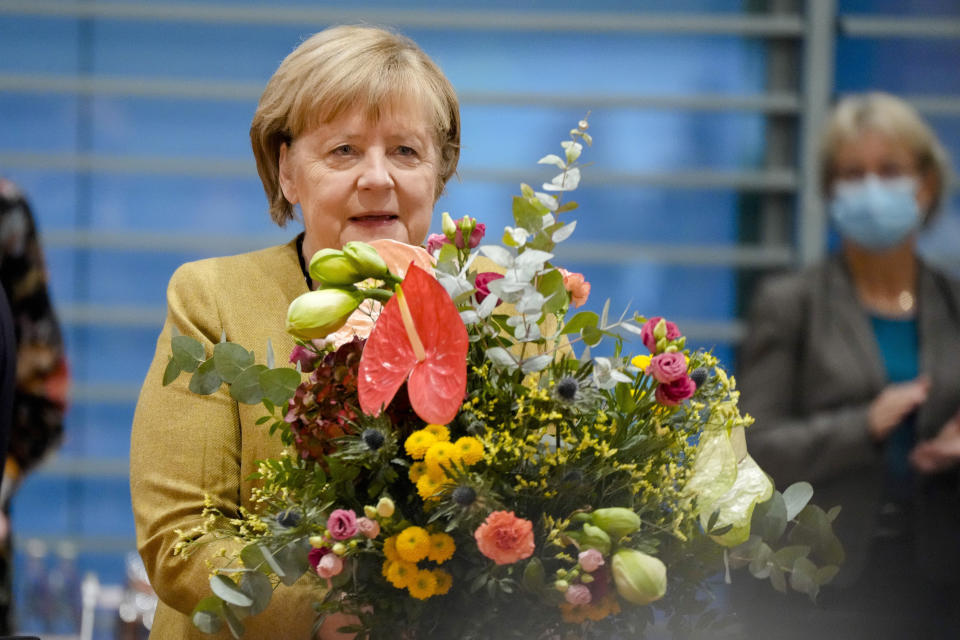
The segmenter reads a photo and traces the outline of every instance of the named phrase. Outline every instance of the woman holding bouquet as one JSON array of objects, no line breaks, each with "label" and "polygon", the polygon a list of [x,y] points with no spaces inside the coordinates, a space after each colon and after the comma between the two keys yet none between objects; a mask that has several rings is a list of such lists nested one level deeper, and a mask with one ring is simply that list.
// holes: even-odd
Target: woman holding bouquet
[{"label": "woman holding bouquet", "polygon": [[[139,549],[160,600],[152,638],[207,638],[193,627],[189,613],[209,591],[210,566],[218,566],[226,541],[200,546],[187,559],[173,555],[181,534],[201,525],[205,503],[228,515],[254,509],[250,499],[255,461],[279,455],[281,443],[255,422],[262,415],[256,406],[238,405],[223,388],[209,396],[194,395],[183,378],[164,388],[161,383],[171,352],[171,336],[181,334],[201,340],[209,352],[224,334],[227,340],[264,349],[270,339],[278,359],[290,356],[295,344],[285,330],[286,310],[292,300],[314,287],[305,267],[318,249],[341,248],[347,241],[388,239],[419,246],[427,234],[435,201],[454,172],[459,156],[459,105],[452,87],[438,67],[412,41],[381,29],[349,26],[328,29],[306,40],[285,59],[267,84],[251,125],[251,141],[273,220],[282,226],[294,218],[294,206],[298,204],[305,230],[288,244],[242,255],[183,264],[172,277],[168,289],[168,316],[139,399],[132,433],[131,486]],[[308,587],[279,588],[265,612],[248,620],[246,638],[310,638],[314,616]],[[319,636],[339,637],[333,630],[343,622],[330,618]]]},{"label": "woman holding bouquet", "polygon": [[822,146],[823,191],[843,245],[836,255],[804,272],[772,279],[757,294],[741,355],[740,384],[743,406],[757,421],[747,434],[750,451],[781,487],[800,479],[811,480],[822,504],[843,506],[835,526],[847,553],[836,588],[823,592],[820,608],[792,607],[761,598],[776,637],[883,638],[956,638],[957,621],[949,619],[960,594],[960,412],[960,284],[919,261],[915,252],[915,233],[931,221],[944,196],[949,170],[945,153],[931,131],[910,106],[893,96],[876,93],[848,98],[837,105],[827,125]]}]

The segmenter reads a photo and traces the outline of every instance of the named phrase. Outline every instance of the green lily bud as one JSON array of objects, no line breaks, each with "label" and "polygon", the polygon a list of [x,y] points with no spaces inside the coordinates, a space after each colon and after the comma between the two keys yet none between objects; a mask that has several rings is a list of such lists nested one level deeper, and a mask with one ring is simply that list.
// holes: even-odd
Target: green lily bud
[{"label": "green lily bud", "polygon": [[355,266],[359,271],[363,279],[370,278],[374,278],[383,279],[389,272],[388,268],[386,264],[374,247],[366,243],[357,241],[352,241],[345,244],[342,251],[344,255],[353,261]]},{"label": "green lily bud", "polygon": [[375,519],[377,516],[377,510],[375,506],[370,505],[366,505],[363,509],[364,510],[364,514],[367,518],[371,519]]},{"label": "green lily bud", "polygon": [[621,549],[613,555],[611,570],[618,594],[626,600],[639,605],[646,605],[661,598],[665,594],[667,585],[666,576],[666,567],[659,559],[636,550],[630,549]]},{"label": "green lily bud", "polygon": [[395,504],[390,498],[382,497],[378,502],[376,509],[378,515],[384,518],[389,518],[394,515],[395,508]]},{"label": "green lily bud", "polygon": [[557,580],[554,584],[555,589],[560,592],[565,592],[569,587],[569,583],[564,580]]},{"label": "green lily bud", "polygon": [[347,547],[343,542],[338,542],[333,545],[332,549],[333,553],[339,556],[343,556],[347,551]]},{"label": "green lily bud", "polygon": [[611,545],[611,540],[609,535],[601,528],[587,523],[583,525],[583,533],[580,546],[581,549],[588,549],[592,548],[598,550],[605,556],[609,553]]},{"label": "green lily bud", "polygon": [[356,262],[339,250],[331,249],[322,249],[314,254],[309,264],[309,273],[312,278],[326,286],[344,286],[351,285],[366,278],[358,268]]},{"label": "green lily bud", "polygon": [[597,509],[591,513],[591,519],[592,523],[603,530],[614,540],[618,540],[624,536],[632,533],[640,527],[641,523],[639,516],[630,509],[619,507]]},{"label": "green lily bud", "polygon": [[296,298],[289,306],[285,330],[296,337],[306,340],[325,337],[343,326],[362,301],[364,297],[360,292],[336,288],[329,288],[308,292]]},{"label": "green lily bud", "polygon": [[452,242],[455,240],[457,228],[456,224],[450,216],[448,212],[442,212],[442,224],[441,228],[445,236]]}]

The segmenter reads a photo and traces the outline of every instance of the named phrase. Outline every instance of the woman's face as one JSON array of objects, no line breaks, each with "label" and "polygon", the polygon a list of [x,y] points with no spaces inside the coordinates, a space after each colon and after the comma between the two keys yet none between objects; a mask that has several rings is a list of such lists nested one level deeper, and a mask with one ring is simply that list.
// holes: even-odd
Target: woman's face
[{"label": "woman's face", "polygon": [[300,205],[305,226],[304,257],[308,261],[316,251],[325,248],[340,248],[348,241],[367,241],[384,238],[412,244],[422,244],[429,228],[436,194],[438,152],[425,111],[417,105],[401,102],[394,108],[384,111],[378,121],[372,123],[359,108],[304,133],[289,144],[281,147],[279,163],[281,189],[289,202]]},{"label": "woman's face", "polygon": [[882,179],[905,177],[914,177],[917,181],[917,188],[915,193],[919,210],[923,212],[928,211],[933,202],[934,187],[931,176],[921,176],[914,152],[905,144],[898,142],[879,132],[867,129],[857,137],[841,143],[834,156],[834,181],[856,181],[864,179],[870,173]]}]

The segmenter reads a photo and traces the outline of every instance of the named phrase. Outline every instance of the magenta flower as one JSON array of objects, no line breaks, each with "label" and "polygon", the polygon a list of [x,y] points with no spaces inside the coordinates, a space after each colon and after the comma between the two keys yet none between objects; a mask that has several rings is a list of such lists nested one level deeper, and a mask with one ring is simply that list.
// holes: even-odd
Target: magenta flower
[{"label": "magenta flower", "polygon": [[675,406],[680,404],[685,400],[693,396],[696,390],[696,384],[689,376],[685,375],[684,376],[670,383],[663,383],[658,386],[655,392],[655,397],[658,402],[666,406]]},{"label": "magenta flower", "polygon": [[325,547],[318,548],[312,548],[308,555],[308,560],[311,567],[316,572],[317,568],[322,558],[331,552],[330,548]]},{"label": "magenta flower", "polygon": [[321,358],[315,352],[301,345],[296,345],[292,351],[290,357],[290,363],[295,364],[299,363],[302,372],[308,373],[313,371]]},{"label": "magenta flower", "polygon": [[356,535],[358,531],[357,518],[355,514],[352,510],[337,509],[332,512],[327,522],[327,530],[334,539],[339,540],[346,540]]},{"label": "magenta flower", "polygon": [[455,245],[460,249],[468,248],[473,249],[477,247],[485,234],[485,223],[477,223],[469,236],[467,243],[464,243],[461,226],[464,221],[464,217],[457,221],[457,229],[455,237]]},{"label": "magenta flower", "polygon": [[649,364],[646,369],[646,373],[654,378],[661,383],[671,383],[686,375],[687,369],[686,357],[682,354],[677,352],[671,353],[664,353],[653,356]]},{"label": "magenta flower", "polygon": [[[656,316],[649,319],[643,326],[641,330],[641,339],[644,345],[649,349],[651,353],[657,353],[657,348],[656,346],[657,340],[654,335],[654,331],[659,321],[664,318]],[[675,323],[665,320],[666,332],[666,340],[674,340],[680,338],[682,335]]]},{"label": "magenta flower", "polygon": [[494,272],[482,272],[477,274],[475,279],[476,297],[478,303],[482,303],[485,298],[490,295],[490,291],[487,285],[492,281],[504,278],[502,274]]}]

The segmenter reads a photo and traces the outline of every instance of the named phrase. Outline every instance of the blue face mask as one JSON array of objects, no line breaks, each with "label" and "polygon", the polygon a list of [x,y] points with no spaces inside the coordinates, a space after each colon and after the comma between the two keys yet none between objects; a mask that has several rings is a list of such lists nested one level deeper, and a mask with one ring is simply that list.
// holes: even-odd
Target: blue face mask
[{"label": "blue face mask", "polygon": [[883,179],[871,174],[861,180],[837,181],[835,188],[835,195],[829,204],[831,218],[843,237],[867,249],[876,250],[888,249],[900,243],[919,226],[921,217],[915,194],[918,182],[911,177]]}]

